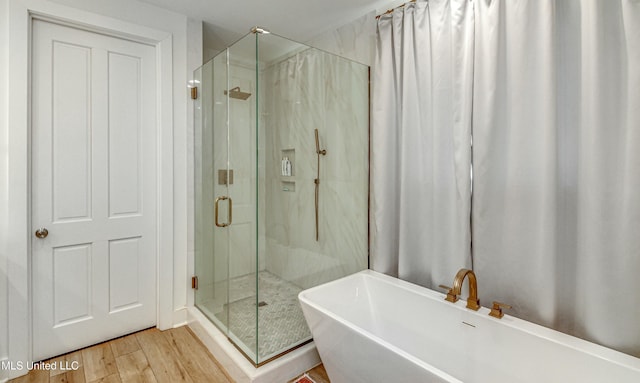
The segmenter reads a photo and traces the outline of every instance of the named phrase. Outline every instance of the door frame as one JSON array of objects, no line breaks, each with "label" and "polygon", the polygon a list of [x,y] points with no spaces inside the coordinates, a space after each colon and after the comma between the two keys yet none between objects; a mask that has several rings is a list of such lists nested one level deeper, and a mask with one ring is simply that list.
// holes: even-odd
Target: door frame
[{"label": "door frame", "polygon": [[[8,303],[8,342],[10,361],[32,362],[32,332],[31,219],[31,57],[31,32],[33,19],[38,19],[98,33],[148,44],[155,46],[157,67],[157,186],[157,255],[156,285],[157,301],[156,326],[162,330],[173,327],[174,240],[173,131],[174,127],[173,116],[174,103],[173,94],[173,42],[171,33],[137,25],[108,17],[44,1],[10,1],[9,6],[9,49],[11,53],[9,60],[9,81],[8,180],[7,253]],[[24,374],[28,371],[9,371],[10,378]]]}]

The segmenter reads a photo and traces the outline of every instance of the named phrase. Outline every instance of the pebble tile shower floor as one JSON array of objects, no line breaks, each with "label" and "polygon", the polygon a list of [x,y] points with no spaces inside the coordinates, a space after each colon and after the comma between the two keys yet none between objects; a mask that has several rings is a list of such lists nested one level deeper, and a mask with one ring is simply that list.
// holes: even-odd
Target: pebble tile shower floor
[{"label": "pebble tile shower floor", "polygon": [[256,313],[255,274],[246,275],[231,280],[229,293],[230,303],[214,314],[225,322],[228,314],[230,331],[248,347],[254,350],[257,339],[259,360],[261,362],[279,354],[311,338],[311,334],[303,315],[297,296],[302,289],[291,283],[267,271],[258,272],[259,284],[257,315],[258,315],[258,329],[256,333]]}]

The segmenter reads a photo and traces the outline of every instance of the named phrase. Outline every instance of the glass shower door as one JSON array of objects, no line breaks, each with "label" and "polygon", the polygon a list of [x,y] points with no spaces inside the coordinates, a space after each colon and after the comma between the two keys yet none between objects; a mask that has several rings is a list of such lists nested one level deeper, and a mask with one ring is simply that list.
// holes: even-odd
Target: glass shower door
[{"label": "glass shower door", "polygon": [[199,281],[195,296],[195,305],[251,360],[257,364],[257,229],[257,160],[256,109],[255,35],[251,34],[218,55],[195,72],[194,82],[199,81],[199,93],[196,103],[195,160],[195,215],[196,219],[195,238],[195,271]]},{"label": "glass shower door", "polygon": [[232,218],[232,202],[229,198],[228,139],[227,97],[224,93],[227,82],[227,53],[223,52],[194,72],[194,84],[198,89],[198,96],[195,102],[195,135],[194,146],[195,154],[195,274],[198,279],[198,287],[195,293],[195,305],[224,332],[228,332],[229,313],[227,308],[228,300],[229,268],[229,231],[227,226]]},{"label": "glass shower door", "polygon": [[257,231],[256,217],[257,157],[256,114],[257,106],[255,59],[255,34],[249,34],[228,48],[228,67],[226,92],[228,105],[229,126],[228,135],[228,152],[229,170],[233,172],[233,182],[228,185],[229,195],[233,201],[233,222],[229,228],[229,300],[228,304],[229,320],[229,339],[251,360],[257,365],[257,311],[259,303],[257,299]]}]

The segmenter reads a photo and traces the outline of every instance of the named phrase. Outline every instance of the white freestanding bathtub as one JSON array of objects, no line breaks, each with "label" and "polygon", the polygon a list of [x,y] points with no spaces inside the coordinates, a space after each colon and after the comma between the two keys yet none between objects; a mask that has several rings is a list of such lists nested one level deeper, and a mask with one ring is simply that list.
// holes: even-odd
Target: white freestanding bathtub
[{"label": "white freestanding bathtub", "polygon": [[303,310],[322,360],[332,383],[373,382],[487,382],[510,383],[523,382],[640,383],[640,359],[540,326],[506,315],[501,320],[488,316],[490,310],[483,307],[477,312],[467,309],[463,300],[453,303],[445,301],[443,294],[372,271],[368,270],[304,291],[299,294]]}]

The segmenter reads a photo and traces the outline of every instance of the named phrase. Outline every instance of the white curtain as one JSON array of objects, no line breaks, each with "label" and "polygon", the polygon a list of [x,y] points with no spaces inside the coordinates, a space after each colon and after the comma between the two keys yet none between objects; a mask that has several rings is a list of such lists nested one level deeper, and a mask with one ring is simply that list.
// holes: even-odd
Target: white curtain
[{"label": "white curtain", "polygon": [[430,287],[442,283],[451,284],[457,269],[471,266],[470,251],[470,138],[473,59],[473,4],[465,1],[432,0],[428,2],[419,0],[378,19],[377,29],[377,51],[373,72],[371,154],[372,199],[371,203],[372,269]]},{"label": "white curtain", "polygon": [[470,266],[469,254],[469,126],[473,131],[473,265],[478,277],[481,305],[490,306],[493,300],[513,304],[512,314],[640,357],[640,0],[436,0],[416,2],[378,20],[377,53],[373,74],[372,147],[372,268],[427,286],[450,282],[457,268]]},{"label": "white curtain", "polygon": [[640,3],[636,0],[478,0],[476,6],[475,62],[473,122],[473,254],[482,305],[488,306],[494,299],[514,305],[512,314],[640,357]]}]

